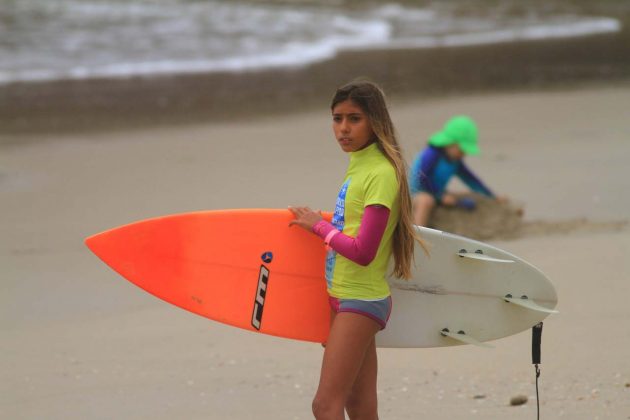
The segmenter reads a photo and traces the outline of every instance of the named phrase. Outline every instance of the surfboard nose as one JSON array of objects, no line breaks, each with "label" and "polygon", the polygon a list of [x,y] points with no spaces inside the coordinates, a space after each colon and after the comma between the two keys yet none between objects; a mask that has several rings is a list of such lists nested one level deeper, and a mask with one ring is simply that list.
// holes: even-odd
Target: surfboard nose
[{"label": "surfboard nose", "polygon": [[140,251],[137,241],[134,241],[128,227],[118,227],[87,237],[84,242],[88,249],[112,269],[128,280],[136,283],[135,270],[134,266],[137,259],[134,255],[142,255],[137,252]]},{"label": "surfboard nose", "polygon": [[108,253],[108,249],[110,248],[109,243],[106,239],[105,231],[97,234],[92,235],[84,239],[84,243],[89,250],[106,263],[106,256]]},{"label": "surfboard nose", "polygon": [[84,239],[84,243],[90,251],[92,251],[95,255],[100,256],[102,252],[102,248],[106,246],[107,242],[103,240],[103,233],[98,233],[90,236]]},{"label": "surfboard nose", "polygon": [[109,265],[118,256],[127,248],[134,247],[135,249],[134,233],[133,231],[138,229],[133,225],[126,225],[101,232],[87,237],[84,241],[85,245],[97,256]]}]

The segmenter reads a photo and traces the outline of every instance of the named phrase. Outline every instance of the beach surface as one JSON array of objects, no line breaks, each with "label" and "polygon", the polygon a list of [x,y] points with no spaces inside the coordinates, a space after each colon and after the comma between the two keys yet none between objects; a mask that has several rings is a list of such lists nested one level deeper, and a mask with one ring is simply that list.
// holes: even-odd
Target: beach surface
[{"label": "beach surface", "polygon": [[[110,228],[149,217],[198,210],[232,208],[279,208],[302,204],[330,211],[348,161],[333,139],[326,104],[319,109],[230,121],[72,133],[39,131],[30,135],[4,133],[0,139],[0,332],[0,417],[8,419],[309,419],[311,400],[317,385],[322,352],[321,346],[250,333],[216,323],[162,302],[122,279],[87,250],[83,238]],[[480,128],[482,155],[468,159],[470,165],[495,191],[523,204],[524,218],[531,228],[509,239],[486,240],[529,261],[546,273],[558,289],[560,314],[550,316],[544,324],[540,385],[541,419],[630,419],[630,305],[630,225],[630,182],[627,174],[630,155],[630,85],[622,82],[610,85],[423,98],[392,96],[390,109],[409,163],[428,138],[452,114],[467,113],[476,119]],[[531,358],[531,332],[525,332],[494,342],[493,350],[466,346],[437,349],[379,349],[379,383],[380,413],[382,419],[532,419],[536,417],[535,376]],[[530,400],[520,407],[509,406],[511,397],[525,394]]]}]

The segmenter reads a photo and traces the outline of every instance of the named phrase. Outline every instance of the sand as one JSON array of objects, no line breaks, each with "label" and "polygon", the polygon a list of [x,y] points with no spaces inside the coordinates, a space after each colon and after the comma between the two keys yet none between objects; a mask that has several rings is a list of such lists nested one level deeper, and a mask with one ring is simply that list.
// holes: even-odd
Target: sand
[{"label": "sand", "polygon": [[[249,333],[215,323],[159,301],[117,276],[83,246],[83,238],[98,231],[147,217],[205,209],[256,207],[280,208],[293,204],[308,204],[315,208],[330,209],[348,160],[332,139],[326,107],[319,110],[243,120],[73,134],[38,133],[29,137],[6,134],[0,139],[0,332],[0,418],[16,419],[308,419],[322,354],[320,346]],[[542,418],[593,419],[630,419],[630,306],[630,261],[628,157],[630,86],[623,85],[426,99],[392,98],[391,109],[409,162],[428,134],[453,113],[473,114],[480,126],[483,153],[468,162],[495,191],[523,204],[525,231],[507,238],[486,240],[524,258],[542,269],[558,288],[560,314],[549,317],[544,326],[540,385]],[[494,350],[465,346],[442,349],[380,349],[379,410],[383,419],[533,419],[537,413],[529,331],[494,342]],[[530,397],[526,405],[510,407],[509,399],[520,394]]]}]

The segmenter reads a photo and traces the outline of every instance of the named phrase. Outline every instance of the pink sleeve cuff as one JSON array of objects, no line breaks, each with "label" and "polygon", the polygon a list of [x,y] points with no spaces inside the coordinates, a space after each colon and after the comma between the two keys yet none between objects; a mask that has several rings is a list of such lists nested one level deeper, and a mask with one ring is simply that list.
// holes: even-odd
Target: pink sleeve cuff
[{"label": "pink sleeve cuff", "polygon": [[326,236],[324,240],[324,243],[328,246],[334,236],[340,233],[339,231],[335,229],[336,230],[331,230]]},{"label": "pink sleeve cuff", "polygon": [[321,238],[325,240],[327,236],[330,232],[339,232],[332,224],[324,220],[321,220],[318,222],[313,226],[312,231],[316,234]]}]

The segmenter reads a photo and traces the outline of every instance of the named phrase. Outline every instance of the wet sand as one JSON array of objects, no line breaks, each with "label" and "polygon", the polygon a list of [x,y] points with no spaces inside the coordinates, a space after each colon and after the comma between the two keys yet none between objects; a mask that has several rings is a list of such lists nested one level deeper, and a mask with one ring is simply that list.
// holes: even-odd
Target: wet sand
[{"label": "wet sand", "polygon": [[367,76],[382,85],[392,97],[412,101],[450,96],[456,98],[462,95],[519,90],[537,90],[564,89],[587,84],[612,86],[630,80],[630,28],[630,17],[620,17],[625,24],[620,32],[596,36],[463,47],[359,52],[345,52],[334,59],[306,67],[237,73],[218,73],[193,75],[68,81],[0,85],[0,133],[19,134],[62,132],[66,133],[149,127],[164,127],[209,122],[246,121],[263,116],[278,116],[311,110],[317,111],[327,106],[332,88],[358,76]]}]

